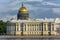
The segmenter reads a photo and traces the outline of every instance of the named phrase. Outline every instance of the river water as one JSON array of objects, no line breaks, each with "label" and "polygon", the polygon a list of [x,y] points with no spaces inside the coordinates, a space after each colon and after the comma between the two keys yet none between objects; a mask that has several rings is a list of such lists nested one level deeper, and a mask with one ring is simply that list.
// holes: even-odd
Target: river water
[{"label": "river water", "polygon": [[19,39],[0,39],[1,40],[60,40],[60,39],[51,39],[53,38],[47,39],[21,39],[17,38]]}]

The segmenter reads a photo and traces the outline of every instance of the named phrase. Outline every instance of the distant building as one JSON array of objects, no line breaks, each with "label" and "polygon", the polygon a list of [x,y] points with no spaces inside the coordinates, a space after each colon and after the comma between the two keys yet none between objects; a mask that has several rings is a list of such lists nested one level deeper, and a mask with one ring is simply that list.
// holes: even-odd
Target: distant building
[{"label": "distant building", "polygon": [[57,35],[60,35],[60,18],[56,18],[55,21],[55,23]]},{"label": "distant building", "polygon": [[28,11],[24,5],[23,4],[22,2],[22,6],[19,10],[17,16],[17,20],[12,20],[7,22],[7,34],[10,35],[18,35],[23,36],[24,35],[29,36],[33,35],[37,36],[40,35],[38,36],[47,35],[45,36],[50,35],[56,35],[56,30],[55,32],[56,29],[55,24],[55,20],[51,19],[46,19],[48,18],[42,19],[30,19],[29,16]]}]

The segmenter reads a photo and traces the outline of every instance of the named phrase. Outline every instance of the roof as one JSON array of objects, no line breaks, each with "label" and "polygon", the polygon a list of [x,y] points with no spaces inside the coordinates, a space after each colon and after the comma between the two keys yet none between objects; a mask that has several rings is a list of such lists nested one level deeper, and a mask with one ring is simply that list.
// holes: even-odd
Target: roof
[{"label": "roof", "polygon": [[8,22],[55,22],[54,19],[31,19],[29,20],[11,20]]}]

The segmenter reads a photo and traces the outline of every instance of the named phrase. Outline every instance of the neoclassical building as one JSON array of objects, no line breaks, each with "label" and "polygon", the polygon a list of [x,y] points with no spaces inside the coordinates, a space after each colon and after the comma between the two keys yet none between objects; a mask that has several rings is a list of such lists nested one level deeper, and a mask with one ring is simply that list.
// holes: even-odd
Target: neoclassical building
[{"label": "neoclassical building", "polygon": [[23,5],[23,2],[21,8],[20,7],[17,15],[17,20],[11,20],[7,22],[7,35],[13,35],[26,36],[43,36],[44,35],[45,36],[56,35],[55,29],[56,31],[55,22],[54,20],[46,19],[30,19],[29,16],[27,8]]}]

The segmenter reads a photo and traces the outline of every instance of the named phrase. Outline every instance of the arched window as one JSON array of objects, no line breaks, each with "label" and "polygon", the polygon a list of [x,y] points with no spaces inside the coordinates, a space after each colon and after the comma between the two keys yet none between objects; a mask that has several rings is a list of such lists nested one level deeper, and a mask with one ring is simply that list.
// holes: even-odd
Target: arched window
[{"label": "arched window", "polygon": [[46,24],[44,24],[44,31],[46,31]]},{"label": "arched window", "polygon": [[54,24],[52,24],[52,31],[54,31]]},{"label": "arched window", "polygon": [[48,23],[48,31],[51,31],[51,23]]}]

